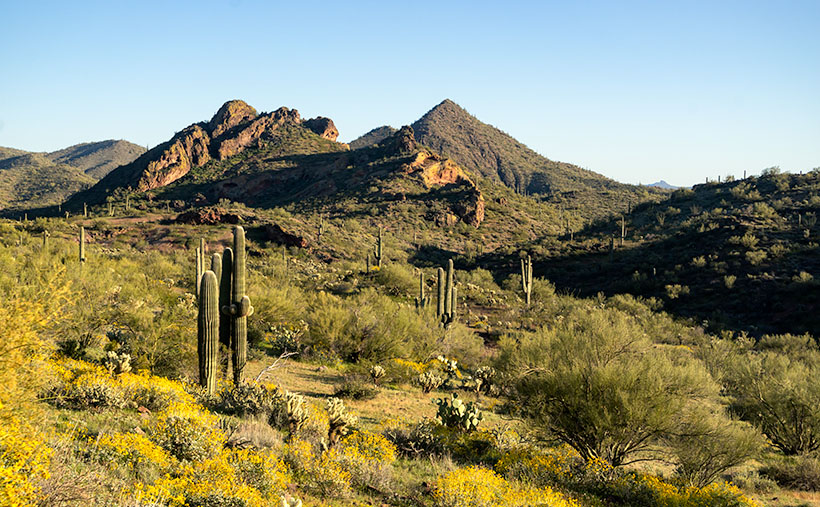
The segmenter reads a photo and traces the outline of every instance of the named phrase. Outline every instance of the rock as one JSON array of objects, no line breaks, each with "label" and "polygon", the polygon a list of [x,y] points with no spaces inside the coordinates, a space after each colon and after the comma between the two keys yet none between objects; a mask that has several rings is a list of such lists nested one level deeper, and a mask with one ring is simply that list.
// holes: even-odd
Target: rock
[{"label": "rock", "polygon": [[178,223],[203,225],[228,224],[238,224],[242,218],[239,215],[228,212],[221,208],[211,207],[209,208],[201,208],[188,211],[177,216],[175,220]]},{"label": "rock", "polygon": [[476,188],[472,188],[466,198],[455,205],[453,210],[464,222],[477,228],[483,222],[485,213],[485,201],[480,191]]},{"label": "rock", "polygon": [[288,246],[293,246],[301,248],[306,248],[308,244],[307,240],[303,237],[286,232],[279,224],[270,224],[265,226],[265,232],[267,240]]},{"label": "rock", "polygon": [[246,148],[254,145],[258,145],[260,140],[286,123],[297,124],[301,123],[298,111],[283,107],[273,112],[261,115],[245,125],[231,130],[230,136],[216,141],[217,146],[211,149],[216,153],[219,160],[223,160],[240,152]]},{"label": "rock", "polygon": [[339,133],[332,120],[325,117],[318,117],[304,121],[303,125],[310,130],[314,132],[321,137],[335,142],[338,137]]},{"label": "rock", "polygon": [[444,212],[438,213],[435,217],[435,222],[437,226],[442,227],[447,227],[455,225],[459,220],[458,216],[450,212]]},{"label": "rock", "polygon": [[209,151],[210,136],[200,125],[193,125],[174,136],[169,147],[162,151],[158,159],[149,162],[146,169],[142,174],[137,184],[138,190],[143,191],[165,186],[182,177],[189,172],[191,168],[203,165],[211,159]]},{"label": "rock", "polygon": [[382,144],[387,150],[399,153],[408,153],[414,151],[417,145],[412,127],[408,126],[403,126],[400,130],[390,137],[384,140]]},{"label": "rock", "polygon": [[224,103],[210,121],[209,126],[212,137],[218,137],[230,129],[240,124],[254,119],[257,115],[257,111],[242,100],[234,100]]}]

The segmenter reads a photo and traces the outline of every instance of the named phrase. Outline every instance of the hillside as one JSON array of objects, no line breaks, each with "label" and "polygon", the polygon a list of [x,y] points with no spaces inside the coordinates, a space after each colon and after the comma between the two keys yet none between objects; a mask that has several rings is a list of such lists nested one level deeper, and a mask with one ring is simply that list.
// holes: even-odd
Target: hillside
[{"label": "hillside", "polygon": [[19,150],[4,150],[3,154],[22,153],[0,159],[0,209],[23,209],[56,204],[73,194],[92,185],[95,180],[77,168],[69,165],[54,162],[44,154],[20,152]]},{"label": "hillside", "polygon": [[47,154],[46,156],[55,162],[72,166],[79,169],[96,180],[100,179],[118,166],[130,163],[146,151],[144,147],[122,140],[108,140],[104,141],[79,144]]},{"label": "hillside", "polygon": [[[593,224],[575,235],[572,242],[566,235],[557,240],[551,238],[518,247],[533,252],[536,274],[550,279],[563,289],[584,295],[627,293],[654,298],[668,311],[709,323],[713,330],[743,331],[755,336],[771,333],[813,333],[820,328],[820,300],[817,289],[820,276],[820,254],[816,221],[820,208],[820,174],[816,170],[803,175],[772,173],[756,178],[698,185],[691,189],[678,189],[663,203],[641,205],[625,217],[625,241],[621,247],[621,224],[618,218]],[[610,253],[610,238],[614,238],[614,252]],[[509,262],[499,258],[492,262]]]},{"label": "hillside", "polygon": [[397,130],[390,126],[381,126],[383,127],[378,127],[364,134],[353,141],[349,145],[351,149],[356,149],[373,146],[380,143],[388,137],[394,134]]},{"label": "hillside", "polygon": [[603,217],[613,213],[626,211],[628,206],[663,195],[662,190],[623,184],[572,164],[551,160],[537,153],[502,131],[480,121],[451,100],[445,100],[412,124],[419,142],[452,159],[467,170],[496,182],[500,182],[522,194],[537,195],[574,212],[586,219]]},{"label": "hillside", "polygon": [[[260,114],[252,107],[239,99],[225,102],[210,121],[192,124],[176,134],[172,139],[153,148],[129,164],[120,167],[110,173],[91,189],[73,198],[68,205],[74,207],[81,206],[83,202],[100,203],[117,191],[123,192],[130,191],[144,192],[164,187],[187,175],[192,169],[201,167],[213,160],[218,162],[242,153],[249,149],[263,148],[270,143],[277,144],[282,137],[278,131],[294,128],[312,132],[322,139],[332,142],[338,137],[338,132],[330,119],[321,117],[302,121],[298,111],[283,107],[273,112]],[[346,149],[346,145],[338,143],[339,149]]]},{"label": "hillside", "polygon": [[32,153],[17,149],[0,147],[0,209],[28,209],[60,203],[75,193],[91,186],[97,180],[119,165],[130,162],[146,151],[143,147],[121,140],[109,140],[100,142],[78,144],[52,153]]}]

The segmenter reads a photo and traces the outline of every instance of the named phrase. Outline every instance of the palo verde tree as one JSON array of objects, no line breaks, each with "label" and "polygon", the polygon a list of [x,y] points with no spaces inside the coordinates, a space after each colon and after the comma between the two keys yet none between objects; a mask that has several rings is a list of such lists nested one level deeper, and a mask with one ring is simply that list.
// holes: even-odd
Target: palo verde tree
[{"label": "palo verde tree", "polygon": [[612,309],[576,308],[555,325],[545,326],[533,333],[527,333],[504,341],[497,365],[511,380],[511,390],[518,406],[541,430],[571,446],[585,459],[603,459],[615,467],[650,458],[658,443],[682,432],[691,425],[692,408],[701,403],[718,403],[718,387],[703,365],[690,356],[672,358],[661,349],[656,348],[639,326],[626,314]]}]

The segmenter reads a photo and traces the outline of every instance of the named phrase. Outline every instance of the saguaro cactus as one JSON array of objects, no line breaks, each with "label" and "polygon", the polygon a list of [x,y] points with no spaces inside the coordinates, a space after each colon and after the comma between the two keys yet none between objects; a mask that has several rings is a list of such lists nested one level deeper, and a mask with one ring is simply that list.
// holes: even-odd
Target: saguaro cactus
[{"label": "saguaro cactus", "polygon": [[439,267],[437,271],[437,317],[442,320],[445,310],[445,277],[443,268]]},{"label": "saguaro cactus", "polygon": [[319,220],[319,224],[317,230],[317,244],[321,244],[322,242],[322,237],[325,230],[323,216],[320,215]]},{"label": "saguaro cactus", "polygon": [[532,280],[532,265],[531,256],[527,255],[526,263],[522,258],[521,262],[522,286],[526,301],[526,305],[529,307],[531,302]]},{"label": "saguaro cactus", "polygon": [[201,278],[205,270],[204,251],[199,245],[196,249],[196,273],[195,277],[196,285],[196,294],[198,298],[200,292]]},{"label": "saguaro cactus", "polygon": [[88,216],[88,212],[87,203],[84,202],[83,205],[83,214],[86,219]]},{"label": "saguaro cactus", "polygon": [[378,266],[380,270],[382,266],[383,252],[383,228],[380,226],[379,230],[377,242],[374,249],[374,257],[376,262],[376,266]]},{"label": "saguaro cactus", "polygon": [[429,298],[425,294],[425,284],[424,275],[423,271],[419,271],[419,297],[416,298],[415,301],[416,308],[421,309],[426,308]]},{"label": "saguaro cactus", "polygon": [[235,226],[234,233],[232,292],[232,302],[226,312],[223,308],[223,313],[227,313],[231,316],[232,324],[232,359],[234,383],[239,385],[247,359],[247,318],[254,312],[249,298],[245,293],[246,281],[245,234],[242,226]]},{"label": "saguaro cactus", "polygon": [[216,387],[219,339],[218,335],[220,322],[218,304],[218,284],[216,275],[213,271],[209,270],[203,274],[200,285],[198,324],[198,347],[199,369],[199,382],[208,394],[214,394]]},{"label": "saguaro cactus", "polygon": [[86,261],[85,250],[85,230],[84,226],[81,226],[79,236],[79,260],[81,264]]},{"label": "saguaro cactus", "polygon": [[[47,230],[43,230],[43,251],[47,251],[48,245],[48,238],[50,234]],[[22,240],[21,243],[22,245]]]},{"label": "saguaro cactus", "polygon": [[[219,286],[219,308],[222,309],[230,308],[232,297],[233,253],[232,248],[224,248],[221,260],[222,266],[220,271]],[[220,319],[219,336],[220,345],[225,352],[222,366],[223,370],[223,377],[227,377],[228,367],[230,360],[232,347],[231,343],[232,325],[232,320],[228,315],[223,312],[224,318]]]},{"label": "saguaro cactus", "polygon": [[[441,319],[442,323],[446,326],[453,322],[456,318],[457,292],[454,282],[454,269],[452,259],[449,259],[447,268],[446,281],[444,287],[439,286],[440,301],[443,300],[443,313]],[[440,275],[442,275],[442,271],[440,271]]]}]

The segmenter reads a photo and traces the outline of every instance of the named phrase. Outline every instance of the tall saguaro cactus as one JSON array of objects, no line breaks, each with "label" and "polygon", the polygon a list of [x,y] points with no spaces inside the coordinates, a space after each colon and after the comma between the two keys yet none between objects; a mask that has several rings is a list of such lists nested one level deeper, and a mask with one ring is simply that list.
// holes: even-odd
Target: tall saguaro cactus
[{"label": "tall saguaro cactus", "polygon": [[[232,301],[233,254],[233,250],[228,247],[223,250],[221,261],[222,265],[219,281],[219,309],[229,309]],[[227,313],[223,312],[224,318],[220,319],[219,334],[219,339],[220,345],[225,352],[223,366],[223,377],[227,377],[228,367],[230,362],[232,346],[231,342],[232,328],[232,320]]]},{"label": "tall saguaro cactus", "polygon": [[445,276],[443,268],[439,267],[437,271],[437,318],[442,319],[445,311]]},{"label": "tall saguaro cactus", "polygon": [[[447,267],[446,280],[444,287],[440,285],[439,288],[440,302],[443,298],[443,313],[441,319],[442,323],[446,326],[453,322],[456,318],[457,292],[454,282],[454,268],[452,259],[449,259]],[[444,272],[440,271],[440,275]]]},{"label": "tall saguaro cactus", "polygon": [[419,296],[415,300],[416,308],[420,309],[424,309],[429,301],[429,297],[425,295],[425,286],[424,273],[420,269],[419,274]]},{"label": "tall saguaro cactus", "polygon": [[383,228],[380,226],[377,242],[374,249],[374,257],[376,262],[376,266],[378,266],[380,270],[382,266],[383,252]]},{"label": "tall saguaro cactus", "polygon": [[231,304],[224,313],[228,313],[231,317],[232,323],[232,359],[234,383],[238,385],[241,381],[243,371],[247,360],[247,317],[253,313],[250,298],[245,294],[246,286],[245,232],[241,226],[236,226],[234,230],[233,269]]},{"label": "tall saguaro cactus", "polygon": [[85,250],[85,230],[84,226],[81,226],[79,236],[79,260],[81,264],[86,261]]},{"label": "tall saguaro cactus", "polygon": [[87,203],[84,202],[83,205],[83,214],[86,219],[88,216],[88,212]]},{"label": "tall saguaro cactus", "polygon": [[214,271],[207,270],[200,281],[200,295],[198,303],[198,347],[199,369],[199,382],[208,394],[213,394],[216,388],[219,339],[218,335],[220,321],[218,303],[218,282]]},{"label": "tall saguaro cactus", "polygon": [[521,259],[521,265],[522,285],[523,291],[525,295],[526,303],[527,307],[529,307],[531,302],[532,280],[532,265],[531,256],[527,255],[526,263],[524,259]]},{"label": "tall saguaro cactus", "polygon": [[196,289],[196,296],[198,297],[200,293],[201,278],[204,272],[204,262],[203,253],[199,246],[196,249],[196,272],[195,277]]}]

